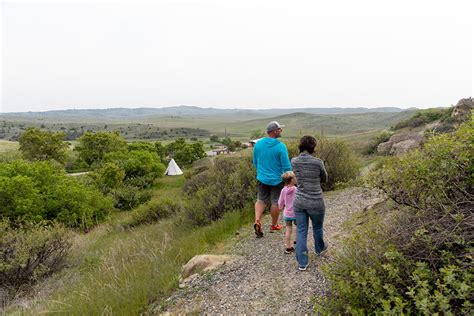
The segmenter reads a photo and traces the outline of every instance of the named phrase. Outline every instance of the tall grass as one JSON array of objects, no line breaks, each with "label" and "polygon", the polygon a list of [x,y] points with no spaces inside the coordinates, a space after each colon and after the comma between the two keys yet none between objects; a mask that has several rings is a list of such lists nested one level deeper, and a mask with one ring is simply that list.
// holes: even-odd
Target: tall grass
[{"label": "tall grass", "polygon": [[81,278],[63,287],[48,300],[41,302],[32,310],[27,313],[54,313],[79,315],[88,314],[138,314],[145,311],[151,302],[159,302],[168,296],[172,290],[177,287],[181,266],[195,255],[208,251],[218,243],[232,236],[236,229],[251,221],[254,212],[250,206],[239,212],[228,213],[220,220],[204,227],[194,227],[185,220],[180,218],[169,219],[153,225],[142,226],[130,231],[113,231],[102,237],[98,234],[96,242],[87,244],[84,249],[77,251],[84,254],[81,266]]}]

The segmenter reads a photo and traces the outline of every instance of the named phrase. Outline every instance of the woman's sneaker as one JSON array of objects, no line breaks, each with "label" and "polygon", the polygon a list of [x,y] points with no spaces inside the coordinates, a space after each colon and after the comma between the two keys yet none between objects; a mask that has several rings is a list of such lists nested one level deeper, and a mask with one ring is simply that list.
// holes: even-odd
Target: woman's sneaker
[{"label": "woman's sneaker", "polygon": [[294,252],[295,248],[294,250],[294,247],[289,247],[291,248],[286,248],[285,250],[285,254],[289,254],[293,252]]},{"label": "woman's sneaker", "polygon": [[301,271],[306,271],[309,264],[305,265],[307,266],[300,266],[297,268]]},{"label": "woman's sneaker", "polygon": [[320,253],[317,253],[315,250],[315,254],[319,256],[320,256],[324,255],[328,248],[328,244],[326,242],[323,249]]}]

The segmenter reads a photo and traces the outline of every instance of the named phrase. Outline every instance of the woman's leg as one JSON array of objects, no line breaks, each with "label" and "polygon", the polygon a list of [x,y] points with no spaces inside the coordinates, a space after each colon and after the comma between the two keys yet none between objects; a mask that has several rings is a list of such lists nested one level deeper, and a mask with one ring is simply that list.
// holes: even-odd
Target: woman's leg
[{"label": "woman's leg", "polygon": [[323,209],[321,210],[311,210],[309,214],[310,217],[312,222],[313,228],[313,235],[315,247],[315,251],[318,255],[320,253],[324,250],[325,246],[325,243],[323,237],[323,226],[325,214],[325,210]]},{"label": "woman's leg", "polygon": [[308,215],[306,210],[295,209],[295,212],[297,224],[297,241],[296,248],[296,258],[298,263],[300,267],[306,267],[308,264],[308,254],[307,243],[308,221]]},{"label": "woman's leg", "polygon": [[286,248],[288,248],[292,247],[291,241],[292,227],[292,222],[287,220],[286,221],[285,239],[285,244]]}]

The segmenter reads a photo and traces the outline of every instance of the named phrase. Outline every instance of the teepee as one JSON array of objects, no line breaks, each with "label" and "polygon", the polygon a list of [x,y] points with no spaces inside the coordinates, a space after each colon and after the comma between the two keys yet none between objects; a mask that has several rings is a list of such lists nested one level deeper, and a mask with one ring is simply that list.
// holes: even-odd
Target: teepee
[{"label": "teepee", "polygon": [[174,159],[171,159],[165,172],[165,175],[169,175],[171,176],[176,175],[180,175],[184,173],[182,171],[177,164]]}]

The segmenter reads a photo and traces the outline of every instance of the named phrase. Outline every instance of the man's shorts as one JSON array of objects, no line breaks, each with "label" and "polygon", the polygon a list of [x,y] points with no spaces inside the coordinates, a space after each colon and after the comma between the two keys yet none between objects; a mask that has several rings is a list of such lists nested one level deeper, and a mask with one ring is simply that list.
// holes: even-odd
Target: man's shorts
[{"label": "man's shorts", "polygon": [[283,182],[275,186],[264,184],[259,181],[257,181],[258,192],[257,193],[257,200],[266,203],[266,204],[271,201],[271,204],[278,204],[278,202],[282,188],[284,187]]}]

